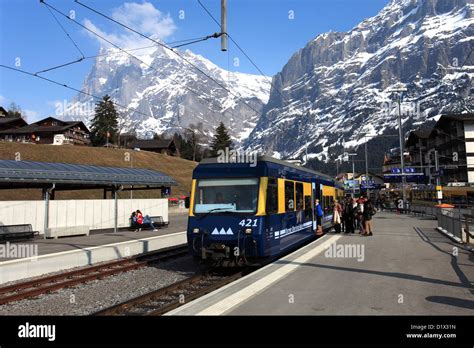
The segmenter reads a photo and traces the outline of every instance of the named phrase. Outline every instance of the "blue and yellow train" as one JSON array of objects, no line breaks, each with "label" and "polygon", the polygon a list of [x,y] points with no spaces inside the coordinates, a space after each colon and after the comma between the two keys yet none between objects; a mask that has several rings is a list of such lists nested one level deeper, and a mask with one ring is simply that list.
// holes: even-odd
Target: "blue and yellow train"
[{"label": "blue and yellow train", "polygon": [[329,229],[332,225],[332,205],[335,199],[341,198],[344,194],[343,186],[327,175],[263,155],[257,159],[256,163],[218,163],[216,158],[203,160],[194,170],[191,195],[188,203],[189,211],[187,238],[190,251],[195,257],[221,265],[259,264],[263,259],[276,257],[299,246],[314,237],[316,228],[315,200],[319,199],[325,214],[322,220],[323,229]]}]

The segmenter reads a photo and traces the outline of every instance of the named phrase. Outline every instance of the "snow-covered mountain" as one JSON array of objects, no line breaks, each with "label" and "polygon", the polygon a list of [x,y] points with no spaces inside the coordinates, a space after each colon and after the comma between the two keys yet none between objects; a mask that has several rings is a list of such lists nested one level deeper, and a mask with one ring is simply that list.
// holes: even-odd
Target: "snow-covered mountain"
[{"label": "snow-covered mountain", "polygon": [[355,147],[370,139],[362,135],[379,135],[391,128],[397,128],[397,109],[395,104],[390,104],[392,96],[389,90],[400,82],[408,87],[403,104],[404,122],[415,125],[441,114],[452,111],[464,112],[474,109],[472,80],[474,76],[474,52],[468,57],[474,46],[474,0],[392,0],[375,16],[364,21],[348,32],[330,32],[319,35],[291,57],[280,73],[273,77],[270,99],[254,130],[244,143],[244,148],[259,149],[276,156],[287,157],[296,157],[304,154],[306,147],[310,156],[325,160],[333,153],[341,153],[343,148]]},{"label": "snow-covered mountain", "polygon": [[[181,132],[191,124],[197,125],[201,123],[206,134],[211,135],[221,120],[231,130],[231,134],[237,143],[248,136],[253,129],[269,96],[271,79],[266,77],[227,71],[217,66],[203,57],[188,50],[179,52],[182,56],[230,90],[230,93],[170,51],[161,47],[157,47],[150,50],[135,50],[130,52],[140,60],[116,49],[101,49],[91,70],[84,82],[82,92],[101,97],[108,93],[115,102],[128,108],[119,108],[125,132],[135,130],[140,137],[150,137],[155,133],[168,133]],[[65,117],[69,119],[80,119],[89,124],[97,99],[80,93],[70,104]]]}]

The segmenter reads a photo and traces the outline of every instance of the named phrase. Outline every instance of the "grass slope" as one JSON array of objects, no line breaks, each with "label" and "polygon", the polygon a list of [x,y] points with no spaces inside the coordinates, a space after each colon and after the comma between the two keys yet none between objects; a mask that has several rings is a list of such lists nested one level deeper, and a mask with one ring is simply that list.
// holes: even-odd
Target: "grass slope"
[{"label": "grass slope", "polygon": [[[101,166],[143,168],[163,172],[176,180],[178,185],[171,188],[172,192],[171,196],[176,197],[183,194],[188,195],[190,191],[192,172],[197,163],[189,160],[146,151],[135,151],[128,149],[118,149],[72,146],[59,146],[0,142],[0,159],[15,159],[19,155],[22,160],[28,161],[55,162],[75,164],[85,164]],[[41,199],[41,190],[0,190],[0,200],[34,200]],[[103,199],[103,190],[85,190],[83,191],[75,191],[57,192],[56,199]],[[133,193],[133,198],[145,198],[160,197],[159,189],[149,191],[137,191]],[[125,192],[118,196],[124,198],[130,196],[130,192]],[[130,154],[131,161],[126,161],[126,153]]]}]

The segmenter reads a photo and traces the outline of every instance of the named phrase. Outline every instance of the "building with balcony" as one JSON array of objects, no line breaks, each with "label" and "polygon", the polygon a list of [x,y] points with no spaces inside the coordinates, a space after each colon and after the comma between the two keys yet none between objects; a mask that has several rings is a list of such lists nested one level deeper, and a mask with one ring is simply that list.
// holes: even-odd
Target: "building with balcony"
[{"label": "building with balcony", "polygon": [[0,140],[4,141],[30,143],[62,145],[89,145],[90,141],[89,137],[90,133],[89,129],[80,121],[64,121],[51,117],[49,117],[31,124],[15,128],[11,128],[0,131]]},{"label": "building with balcony", "polygon": [[[425,174],[429,182],[434,184],[438,175],[442,186],[465,186],[474,185],[474,114],[460,114],[458,115],[442,115],[434,126],[430,131],[415,131],[411,132],[406,142],[405,148],[410,160],[406,165],[416,168]],[[436,154],[438,162],[438,171],[436,171]]]}]

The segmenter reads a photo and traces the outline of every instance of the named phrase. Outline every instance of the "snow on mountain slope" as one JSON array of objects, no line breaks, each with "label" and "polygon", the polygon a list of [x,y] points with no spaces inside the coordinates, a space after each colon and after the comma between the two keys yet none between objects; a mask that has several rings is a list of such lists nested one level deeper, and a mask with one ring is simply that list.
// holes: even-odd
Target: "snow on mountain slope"
[{"label": "snow on mountain slope", "polygon": [[[179,53],[228,89],[230,93],[170,51],[161,47],[156,47],[151,49],[130,51],[146,64],[117,49],[101,49],[93,67],[84,82],[82,91],[101,97],[108,93],[115,102],[128,107],[119,110],[123,118],[124,132],[135,130],[140,137],[150,137],[155,133],[168,133],[181,132],[192,124],[196,125],[201,123],[206,134],[210,135],[221,120],[230,129],[232,137],[238,143],[252,131],[261,113],[262,107],[268,102],[270,87],[270,78],[224,70],[203,57],[188,50]],[[72,102],[72,106],[67,111],[66,119],[80,119],[89,124],[93,113],[93,106],[97,100],[80,93]],[[88,110],[79,114],[77,110]]]},{"label": "snow on mountain slope", "polygon": [[274,76],[270,98],[258,123],[243,145],[247,149],[260,150],[283,157],[299,157],[308,149],[309,156],[324,159],[341,152],[343,148],[355,147],[370,139],[362,135],[379,135],[389,129],[397,128],[397,111],[390,89],[402,81],[408,89],[403,102],[404,123],[417,124],[446,112],[465,112],[474,108],[472,80],[474,76],[474,53],[467,59],[474,46],[474,35],[473,0],[393,0],[375,16],[365,20],[348,32],[330,32],[319,35],[291,57],[280,73]]}]

